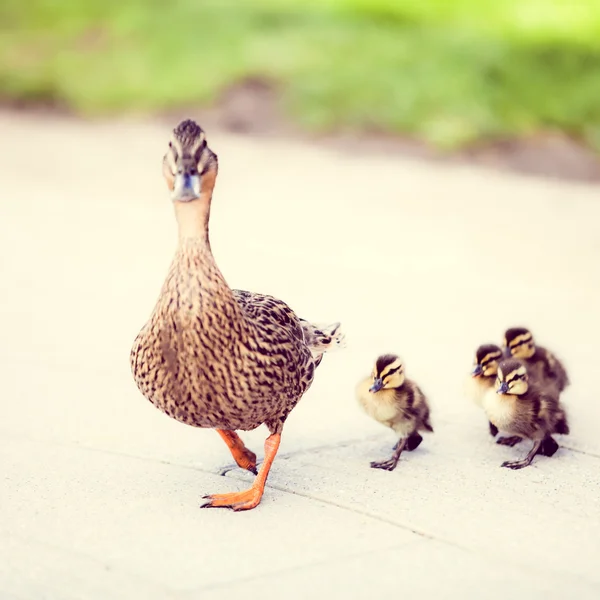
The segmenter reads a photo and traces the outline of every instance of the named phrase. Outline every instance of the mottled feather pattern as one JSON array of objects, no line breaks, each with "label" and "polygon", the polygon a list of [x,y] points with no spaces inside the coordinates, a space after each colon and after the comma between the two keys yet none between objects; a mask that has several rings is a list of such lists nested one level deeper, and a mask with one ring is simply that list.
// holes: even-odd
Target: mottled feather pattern
[{"label": "mottled feather pattern", "polygon": [[237,430],[251,430],[265,423],[272,433],[279,433],[287,416],[311,385],[316,364],[306,343],[299,319],[287,304],[271,296],[230,289],[215,263],[207,242],[189,240],[179,247],[151,318],[136,339],[131,354],[131,364],[135,380],[143,394],[156,406],[173,418],[193,426]]}]

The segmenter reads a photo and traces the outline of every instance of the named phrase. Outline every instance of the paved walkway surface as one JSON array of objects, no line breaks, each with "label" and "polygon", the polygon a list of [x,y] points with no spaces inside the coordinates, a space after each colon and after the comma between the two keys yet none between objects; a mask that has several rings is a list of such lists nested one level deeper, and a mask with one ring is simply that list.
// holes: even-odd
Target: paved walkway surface
[{"label": "paved walkway surface", "polygon": [[[288,421],[262,504],[248,513],[198,509],[203,494],[244,489],[252,477],[238,469],[219,475],[232,459],[216,433],[180,425],[155,409],[138,392],[129,373],[128,356],[132,340],[152,310],[176,244],[175,222],[159,168],[170,128],[141,122],[85,123],[1,114],[0,119],[0,251],[2,270],[0,357],[2,366],[0,529],[0,596],[1,600],[289,598],[361,599],[375,597],[478,598],[599,598],[600,592],[600,403],[597,390],[600,330],[600,198],[596,188],[363,155],[358,151],[342,155],[300,145],[207,133],[221,165],[212,214],[213,251],[231,286],[279,295],[308,320],[344,322],[349,347],[324,359],[313,386]],[[485,418],[461,392],[477,344],[500,340],[506,326],[524,324],[566,361],[573,383],[564,397],[573,430],[553,459],[538,458],[530,468],[515,472],[500,468],[501,461],[522,456],[527,447],[501,448],[488,436]],[[357,379],[369,373],[375,356],[390,351],[403,355],[408,373],[430,394],[435,431],[391,473],[369,469],[369,461],[387,456],[395,440],[392,433],[370,421],[358,409],[353,392]],[[266,430],[262,428],[242,436],[261,457]]]}]

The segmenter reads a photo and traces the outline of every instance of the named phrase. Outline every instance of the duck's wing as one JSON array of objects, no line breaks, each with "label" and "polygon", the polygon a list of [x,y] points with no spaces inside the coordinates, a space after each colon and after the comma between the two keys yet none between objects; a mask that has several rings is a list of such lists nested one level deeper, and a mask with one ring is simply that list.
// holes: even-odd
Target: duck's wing
[{"label": "duck's wing", "polygon": [[248,319],[268,336],[273,337],[273,341],[279,341],[282,335],[304,346],[308,346],[300,320],[291,308],[284,302],[272,296],[241,290],[233,290],[234,296]]}]

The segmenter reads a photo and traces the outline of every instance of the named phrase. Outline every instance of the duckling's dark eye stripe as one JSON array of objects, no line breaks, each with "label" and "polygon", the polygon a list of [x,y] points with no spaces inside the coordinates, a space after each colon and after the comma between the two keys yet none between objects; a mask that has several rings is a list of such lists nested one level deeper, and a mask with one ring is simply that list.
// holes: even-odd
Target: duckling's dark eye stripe
[{"label": "duckling's dark eye stripe", "polygon": [[386,372],[382,377],[386,378],[387,377],[399,371],[401,368],[402,367],[398,366]]},{"label": "duckling's dark eye stripe", "polygon": [[531,341],[531,338],[527,338],[529,339],[522,340],[517,343],[513,344],[509,344],[510,348],[513,349],[528,343]]}]

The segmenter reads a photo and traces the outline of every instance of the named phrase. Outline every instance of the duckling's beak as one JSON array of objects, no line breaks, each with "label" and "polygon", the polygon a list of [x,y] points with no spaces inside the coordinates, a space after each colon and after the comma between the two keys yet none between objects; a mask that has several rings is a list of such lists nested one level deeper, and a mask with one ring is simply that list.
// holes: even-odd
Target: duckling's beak
[{"label": "duckling's beak", "polygon": [[477,364],[474,369],[473,368],[472,375],[473,377],[477,377],[483,374],[483,369],[481,365],[479,364]]},{"label": "duckling's beak", "polygon": [[185,173],[179,173],[175,175],[173,191],[171,196],[173,201],[188,202],[200,197],[201,182],[199,175],[192,175]]},{"label": "duckling's beak", "polygon": [[375,380],[369,391],[373,393],[380,391],[383,387],[383,382],[381,378],[377,378],[379,379],[375,379]]},{"label": "duckling's beak", "polygon": [[509,390],[508,384],[506,382],[502,382],[498,389],[496,390],[498,394],[506,394]]}]

